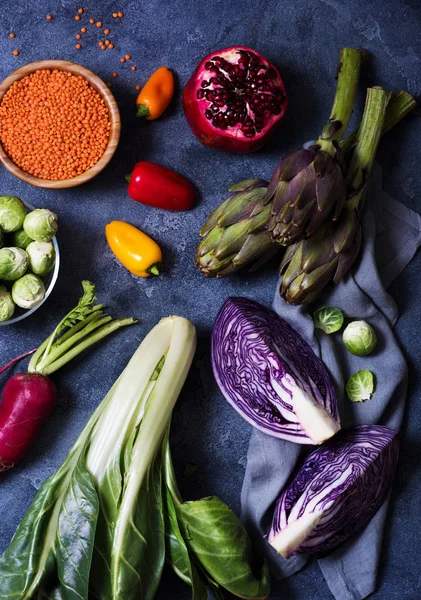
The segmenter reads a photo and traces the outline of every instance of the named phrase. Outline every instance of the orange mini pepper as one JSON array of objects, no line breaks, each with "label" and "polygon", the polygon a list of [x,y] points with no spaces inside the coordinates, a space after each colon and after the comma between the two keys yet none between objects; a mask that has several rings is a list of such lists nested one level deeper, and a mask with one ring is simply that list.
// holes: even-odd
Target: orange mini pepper
[{"label": "orange mini pepper", "polygon": [[148,120],[154,120],[160,117],[167,108],[173,96],[174,90],[174,78],[173,74],[170,70],[163,66],[158,69],[153,73],[140,92],[136,100],[137,110],[136,116],[145,118]]},{"label": "orange mini pepper", "polygon": [[160,248],[157,243],[144,233],[132,225],[122,221],[113,221],[106,226],[106,237],[110,248],[118,260],[134,275],[145,278],[154,275],[159,275],[159,265],[162,261],[162,253]]}]

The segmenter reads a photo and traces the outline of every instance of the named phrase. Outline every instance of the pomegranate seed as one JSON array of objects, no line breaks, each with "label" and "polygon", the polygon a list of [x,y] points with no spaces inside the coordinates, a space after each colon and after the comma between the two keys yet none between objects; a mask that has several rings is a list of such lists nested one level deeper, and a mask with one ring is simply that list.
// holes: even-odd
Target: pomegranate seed
[{"label": "pomegranate seed", "polygon": [[209,120],[211,120],[213,116],[211,111],[208,108],[205,112],[205,117]]},{"label": "pomegranate seed", "polygon": [[199,89],[197,93],[197,98],[200,100],[204,98],[204,94],[205,94],[203,89]]},{"label": "pomegranate seed", "polygon": [[202,87],[205,88],[209,86],[209,82],[205,80],[203,80],[201,84]]}]

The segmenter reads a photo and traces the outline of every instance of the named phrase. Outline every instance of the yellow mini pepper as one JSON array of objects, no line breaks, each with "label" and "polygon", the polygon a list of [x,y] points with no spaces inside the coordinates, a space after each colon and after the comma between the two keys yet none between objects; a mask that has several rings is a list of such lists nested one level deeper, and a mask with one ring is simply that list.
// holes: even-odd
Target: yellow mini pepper
[{"label": "yellow mini pepper", "polygon": [[160,248],[157,243],[144,233],[132,225],[122,221],[113,221],[106,226],[106,237],[110,248],[118,260],[133,274],[137,276],[146,278],[152,275],[159,275],[159,265],[162,261],[162,253]]},{"label": "yellow mini pepper", "polygon": [[155,71],[146,83],[140,92],[136,100],[137,110],[136,116],[145,118],[148,120],[154,120],[160,117],[164,112],[168,106],[172,98],[174,91],[174,77],[170,70],[163,66]]}]

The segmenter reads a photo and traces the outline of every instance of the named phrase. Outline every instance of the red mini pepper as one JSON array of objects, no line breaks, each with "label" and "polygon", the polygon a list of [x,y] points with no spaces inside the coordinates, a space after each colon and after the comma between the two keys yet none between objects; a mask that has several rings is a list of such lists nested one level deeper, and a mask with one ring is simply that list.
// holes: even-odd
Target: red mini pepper
[{"label": "red mini pepper", "polygon": [[195,195],[195,190],[192,184],[185,178],[171,170],[156,164],[145,161],[141,161],[135,165],[134,169],[131,175],[126,178],[129,182],[128,191],[130,197],[134,200],[152,206],[169,210],[187,210],[191,208],[193,204]]}]

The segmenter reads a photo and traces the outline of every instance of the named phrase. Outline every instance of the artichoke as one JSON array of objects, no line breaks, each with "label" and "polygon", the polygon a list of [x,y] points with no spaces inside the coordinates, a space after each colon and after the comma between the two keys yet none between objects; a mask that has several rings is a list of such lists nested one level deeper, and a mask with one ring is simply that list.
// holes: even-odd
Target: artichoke
[{"label": "artichoke", "polygon": [[290,304],[302,304],[314,301],[330,282],[338,283],[348,271],[358,256],[361,244],[361,230],[359,206],[374,160],[384,121],[385,114],[390,94],[381,88],[369,88],[357,145],[353,152],[347,176],[348,195],[344,208],[337,220],[327,222],[317,231],[305,239],[288,248],[283,258],[280,269],[282,280],[280,291],[283,298]]},{"label": "artichoke", "polygon": [[270,205],[264,201],[267,189],[267,182],[260,179],[249,179],[228,188],[232,195],[210,214],[200,233],[203,238],[196,251],[196,263],[199,269],[206,275],[210,277],[224,277],[240,269],[245,265],[255,261],[261,264],[276,253],[280,247],[274,243],[271,236],[266,227],[270,212]]},{"label": "artichoke", "polygon": [[272,204],[271,215],[267,226],[275,241],[286,246],[293,244],[313,233],[329,219],[337,219],[346,200],[345,166],[339,144],[352,113],[361,65],[365,57],[365,51],[349,48],[345,48],[341,50],[338,68],[337,85],[334,101],[330,117],[315,145],[288,154],[279,164],[272,176],[267,192],[266,201]]}]

